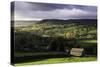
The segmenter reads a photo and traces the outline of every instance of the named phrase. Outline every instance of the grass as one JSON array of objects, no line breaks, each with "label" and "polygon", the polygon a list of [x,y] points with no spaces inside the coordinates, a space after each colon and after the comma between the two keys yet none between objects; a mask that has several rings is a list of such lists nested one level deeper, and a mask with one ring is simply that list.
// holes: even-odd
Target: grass
[{"label": "grass", "polygon": [[[60,37],[59,36],[65,37],[64,32],[76,31],[74,30],[78,31],[77,34],[79,34],[79,31],[82,35],[84,33],[85,36],[86,33],[85,32],[87,32],[87,28],[85,28],[83,27],[87,25],[80,25],[78,26],[74,25],[72,26],[69,24],[60,25],[56,24],[57,25],[52,24],[48,24],[44,23],[45,24],[41,23],[43,24],[33,24],[32,26],[20,27],[15,28],[15,31],[20,32],[18,31],[23,32],[29,32],[34,34],[44,36],[42,37],[47,37],[51,35],[52,33],[52,36],[56,37],[56,36]],[[29,60],[30,61],[24,60],[26,61],[28,62],[15,63],[15,66],[31,65],[42,64],[48,64],[63,63],[78,62],[83,62],[92,61],[96,61],[96,57],[67,57],[65,58],[53,58],[39,59],[35,59],[37,60],[33,59]],[[28,52],[23,53],[23,52],[21,53],[15,53],[15,56],[19,57],[22,56],[26,56],[30,55],[28,56],[34,55],[32,56],[36,55],[37,55],[37,56],[42,54],[43,55],[47,55],[51,54],[49,55],[53,54],[54,55],[59,53],[52,52],[50,53],[51,52],[39,53],[41,52],[35,53],[36,52],[32,53],[34,52],[26,53]],[[86,46],[85,47],[89,46],[89,47],[93,45],[95,46],[97,44],[97,40],[93,39],[94,40],[89,40],[85,39],[86,40],[78,40],[78,43],[83,46],[82,47]],[[90,30],[88,31],[90,35],[91,33],[96,34],[96,30],[97,32],[96,28],[92,29],[94,26],[90,26],[89,28]],[[37,39],[39,43],[39,41],[37,37],[36,42],[37,44]],[[30,36],[32,36],[34,35],[28,34]],[[27,34],[24,35],[26,38]],[[21,34],[20,37],[22,36]],[[82,37],[84,38],[84,36]],[[30,37],[29,38],[30,40]]]},{"label": "grass", "polygon": [[97,40],[80,40],[80,42],[85,43],[97,43]]},{"label": "grass", "polygon": [[[87,61],[96,61],[96,57],[69,57],[69,58],[49,58],[49,59],[39,60],[39,61],[35,61],[34,60],[32,61],[32,60],[30,62],[26,62],[26,63],[17,63],[17,64],[15,64],[15,66],[22,66],[22,65],[36,65],[36,64],[55,64],[55,63],[69,63],[69,62],[87,62]],[[34,62],[33,61],[34,61]]]}]

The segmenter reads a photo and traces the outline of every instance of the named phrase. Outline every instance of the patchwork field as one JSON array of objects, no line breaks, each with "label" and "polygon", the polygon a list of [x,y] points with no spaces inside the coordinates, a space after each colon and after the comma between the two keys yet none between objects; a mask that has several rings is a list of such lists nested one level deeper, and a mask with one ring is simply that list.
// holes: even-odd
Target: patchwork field
[{"label": "patchwork field", "polygon": [[[46,19],[48,20],[44,20],[37,22],[28,21],[24,23],[24,22],[20,24],[21,23],[17,24],[19,25],[15,24],[14,32],[13,32],[15,36],[15,42],[14,46],[15,46],[14,52],[15,52],[14,56],[15,60],[15,65],[25,65],[42,64],[49,64],[58,63],[75,62],[93,61],[96,61],[97,53],[97,24],[96,19],[92,19],[76,20],[53,20],[55,19],[50,20]],[[85,55],[81,57],[79,57],[69,56],[69,53],[66,52],[66,50],[71,50],[71,48],[84,48]],[[14,22],[17,23],[17,22],[18,21]]]}]

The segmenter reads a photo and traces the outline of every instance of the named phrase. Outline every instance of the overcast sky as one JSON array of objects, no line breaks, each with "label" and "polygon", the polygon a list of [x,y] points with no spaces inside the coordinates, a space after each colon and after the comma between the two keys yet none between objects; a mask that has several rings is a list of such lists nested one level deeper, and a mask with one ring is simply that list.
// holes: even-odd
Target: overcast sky
[{"label": "overcast sky", "polygon": [[[20,1],[15,1],[14,4],[12,2],[11,7],[12,14],[14,11],[14,20],[34,20],[49,19],[65,19],[63,20],[70,19],[96,19],[97,17],[97,7],[95,6],[84,6],[80,5],[82,6],[78,5],[70,5],[66,4],[68,5],[61,4],[57,4],[43,3],[24,2]],[[14,6],[14,10],[13,8]],[[13,14],[12,15],[13,17]]]}]

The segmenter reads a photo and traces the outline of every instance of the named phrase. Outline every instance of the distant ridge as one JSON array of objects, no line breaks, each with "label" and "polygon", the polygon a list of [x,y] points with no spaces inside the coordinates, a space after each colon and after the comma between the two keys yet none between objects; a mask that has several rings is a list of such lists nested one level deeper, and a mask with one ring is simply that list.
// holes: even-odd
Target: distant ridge
[{"label": "distant ridge", "polygon": [[80,24],[78,23],[83,24],[97,24],[97,19],[71,19],[67,20],[55,19],[44,19],[39,22],[37,23],[43,23],[56,24],[64,24],[73,23],[77,23]]}]

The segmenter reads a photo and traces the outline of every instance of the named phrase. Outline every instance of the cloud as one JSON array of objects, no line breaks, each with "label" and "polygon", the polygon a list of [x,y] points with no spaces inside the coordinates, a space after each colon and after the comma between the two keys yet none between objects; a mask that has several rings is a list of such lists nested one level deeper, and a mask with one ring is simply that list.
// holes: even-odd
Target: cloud
[{"label": "cloud", "polygon": [[97,17],[97,8],[94,6],[86,6],[74,5],[70,5],[56,4],[41,3],[37,3],[23,2],[15,2],[15,6],[13,7],[15,7],[14,12],[15,20],[19,20],[32,19],[96,19]]}]

